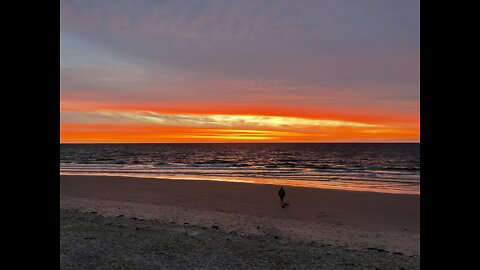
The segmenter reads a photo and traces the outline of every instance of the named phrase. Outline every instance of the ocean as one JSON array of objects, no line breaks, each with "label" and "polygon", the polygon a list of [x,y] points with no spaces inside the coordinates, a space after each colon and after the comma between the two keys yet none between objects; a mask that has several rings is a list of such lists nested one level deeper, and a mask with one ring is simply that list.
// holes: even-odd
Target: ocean
[{"label": "ocean", "polygon": [[414,143],[257,143],[221,143],[217,144],[203,143],[194,144],[187,143],[183,144],[60,144],[60,175],[81,175],[124,176],[162,179],[223,181],[310,187],[406,194],[420,194],[420,143]]}]

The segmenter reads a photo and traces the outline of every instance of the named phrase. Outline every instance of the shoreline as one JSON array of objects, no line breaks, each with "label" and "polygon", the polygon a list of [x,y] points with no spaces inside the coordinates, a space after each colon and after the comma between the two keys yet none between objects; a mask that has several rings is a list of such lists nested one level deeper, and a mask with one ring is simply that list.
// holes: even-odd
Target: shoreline
[{"label": "shoreline", "polygon": [[282,210],[277,194],[278,186],[269,185],[207,181],[187,181],[146,179],[106,176],[72,176],[60,175],[60,208],[78,210],[84,212],[97,212],[102,215],[113,217],[120,215],[145,219],[156,219],[166,222],[188,223],[203,226],[217,226],[226,231],[252,235],[263,235],[267,234],[299,240],[318,242],[355,249],[373,248],[410,255],[420,255],[420,235],[419,195],[397,194],[298,187],[286,187],[288,207]]},{"label": "shoreline", "polygon": [[420,195],[419,185],[418,190],[392,189],[371,188],[363,187],[351,187],[339,185],[337,186],[331,185],[327,185],[320,181],[292,180],[281,180],[277,179],[273,181],[262,178],[221,178],[201,176],[190,177],[174,176],[153,176],[149,174],[133,174],[111,173],[92,173],[88,174],[82,173],[60,172],[60,176],[77,176],[100,177],[120,177],[133,178],[148,179],[178,181],[206,181],[234,183],[240,183],[260,185],[265,185],[297,187],[334,190],[379,193],[391,194],[410,195]]}]

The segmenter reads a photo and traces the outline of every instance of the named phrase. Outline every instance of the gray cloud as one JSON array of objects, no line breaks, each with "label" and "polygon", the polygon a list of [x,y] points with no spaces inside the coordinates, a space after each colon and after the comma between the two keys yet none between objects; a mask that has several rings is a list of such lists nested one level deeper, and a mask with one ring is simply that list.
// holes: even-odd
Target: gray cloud
[{"label": "gray cloud", "polygon": [[[197,96],[220,99],[219,93],[227,93],[224,98],[248,99],[248,91],[268,95],[285,94],[297,100],[312,100],[312,93],[317,96],[314,101],[327,100],[331,102],[356,103],[366,102],[370,99],[417,101],[419,97],[419,1],[389,1],[385,0],[345,1],[338,0],[326,1],[72,1],[62,0],[61,6],[62,58],[62,90],[67,91],[87,91],[91,88],[108,94],[120,92],[123,98],[138,95],[148,98],[189,98]],[[283,85],[274,89],[267,87],[248,88],[240,92],[232,88],[220,88],[205,84],[212,81],[271,81]],[[345,100],[324,98],[340,96],[336,91],[341,91]],[[80,48],[74,47],[82,42],[92,45]],[[108,59],[101,59],[100,55],[110,55]],[[81,57],[90,54],[90,58],[86,59]],[[74,56],[75,52],[80,52],[79,56]]]}]

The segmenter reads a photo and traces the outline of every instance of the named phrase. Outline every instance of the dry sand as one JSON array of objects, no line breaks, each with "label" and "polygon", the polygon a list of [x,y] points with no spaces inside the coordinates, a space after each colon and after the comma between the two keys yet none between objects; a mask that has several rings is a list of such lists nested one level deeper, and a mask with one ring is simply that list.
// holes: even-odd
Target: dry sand
[{"label": "dry sand", "polygon": [[[342,268],[333,261],[331,265],[336,265],[342,269],[410,269],[419,267],[420,223],[419,196],[293,187],[285,187],[288,207],[281,208],[277,192],[278,186],[224,182],[146,179],[119,177],[79,176],[60,176],[61,203],[61,233],[63,266],[76,265],[71,250],[77,250],[73,235],[67,232],[73,228],[85,228],[74,214],[66,214],[65,210],[78,210],[77,214],[95,212],[99,215],[97,220],[112,218],[119,220],[123,218],[133,218],[153,221],[152,228],[166,226],[175,231],[175,226],[197,226],[207,230],[199,230],[205,235],[212,233],[224,235],[223,241],[233,236],[251,241],[253,250],[265,237],[287,242],[266,245],[270,247],[277,245],[302,248],[303,243],[316,242],[307,250],[314,249],[323,254],[328,247],[339,252],[335,258],[345,260]],[[314,264],[295,266],[295,268],[305,268],[318,267],[310,258],[310,251],[305,253],[304,260]],[[196,268],[230,268],[217,265],[199,264]],[[257,268],[282,268],[277,266],[259,263]],[[326,257],[319,255],[324,269],[337,269],[326,267]],[[187,233],[188,239],[195,242],[195,237]],[[99,226],[105,230],[102,236],[110,233],[104,226]],[[265,254],[266,261],[271,261],[273,257]],[[177,268],[190,268],[187,263]],[[132,243],[139,239],[129,238]],[[133,223],[125,226],[138,226]],[[239,267],[248,268],[248,264]],[[215,241],[222,241],[217,237]]]}]

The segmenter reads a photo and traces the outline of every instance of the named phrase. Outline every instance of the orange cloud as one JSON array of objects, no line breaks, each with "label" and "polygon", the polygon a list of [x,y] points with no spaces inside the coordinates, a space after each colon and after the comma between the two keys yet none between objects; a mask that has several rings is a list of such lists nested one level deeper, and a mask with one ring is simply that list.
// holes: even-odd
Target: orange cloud
[{"label": "orange cloud", "polygon": [[396,123],[409,124],[419,126],[419,117],[418,113],[400,113],[371,109],[358,109],[352,108],[348,109],[324,106],[315,106],[277,105],[254,103],[244,104],[240,104],[225,102],[186,102],[176,102],[174,105],[170,102],[113,102],[67,99],[69,98],[61,98],[60,107],[61,112],[95,112],[99,111],[122,112],[148,111],[163,114],[219,114],[242,115],[278,116],[293,117],[299,117],[313,119],[330,119],[377,124],[388,123]]},{"label": "orange cloud", "polygon": [[61,143],[129,143],[184,142],[418,142],[420,135],[418,114],[398,114],[364,110],[343,110],[332,108],[315,108],[303,106],[284,106],[253,104],[249,105],[184,102],[180,104],[144,103],[118,103],[83,101],[73,101],[63,98],[61,102]]},{"label": "orange cloud", "polygon": [[100,125],[92,124],[61,124],[61,143],[130,143],[185,142],[357,142],[380,141],[409,142],[418,142],[419,134],[418,129],[409,129],[387,128],[377,129],[373,131],[360,128],[341,128],[337,127],[326,130],[320,130],[313,128],[308,130],[300,131],[262,130],[253,130],[222,128],[201,128],[161,126]]}]

